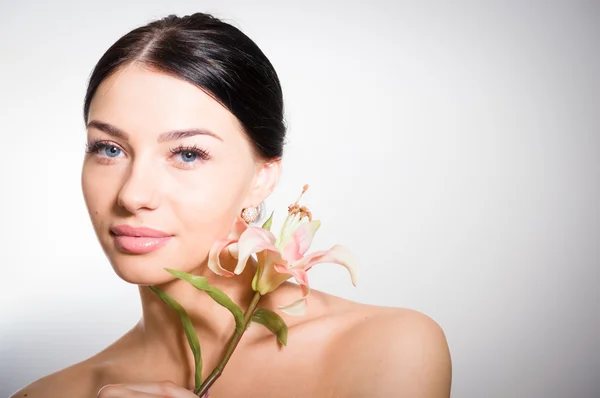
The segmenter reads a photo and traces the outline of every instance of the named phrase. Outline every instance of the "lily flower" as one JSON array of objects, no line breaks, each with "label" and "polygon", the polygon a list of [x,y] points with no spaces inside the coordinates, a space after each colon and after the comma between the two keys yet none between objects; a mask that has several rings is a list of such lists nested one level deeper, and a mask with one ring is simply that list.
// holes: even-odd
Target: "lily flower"
[{"label": "lily flower", "polygon": [[[328,250],[317,251],[307,254],[314,236],[321,224],[319,220],[312,220],[312,213],[305,207],[298,204],[309,186],[305,185],[301,195],[296,202],[288,207],[288,215],[277,237],[269,230],[271,218],[261,227],[242,225],[237,220],[232,232],[228,238],[215,242],[209,256],[208,266],[215,273],[228,277],[241,274],[252,256],[256,254],[257,270],[252,283],[253,290],[263,295],[273,291],[286,281],[292,277],[299,283],[303,294],[300,299],[278,309],[290,315],[303,315],[310,289],[307,273],[314,265],[321,263],[333,263],[341,265],[349,271],[352,283],[356,287],[358,276],[357,267],[354,258],[344,246],[335,245]],[[220,258],[226,248],[238,262],[233,272],[225,269],[221,266]]]}]

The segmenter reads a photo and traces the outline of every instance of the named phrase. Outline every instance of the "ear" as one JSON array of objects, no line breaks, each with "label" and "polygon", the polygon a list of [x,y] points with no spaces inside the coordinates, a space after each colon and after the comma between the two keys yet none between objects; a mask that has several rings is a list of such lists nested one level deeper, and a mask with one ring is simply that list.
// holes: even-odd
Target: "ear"
[{"label": "ear", "polygon": [[282,170],[281,159],[274,160],[263,162],[258,162],[254,181],[248,196],[246,206],[257,206],[267,198],[274,190],[279,180]]}]

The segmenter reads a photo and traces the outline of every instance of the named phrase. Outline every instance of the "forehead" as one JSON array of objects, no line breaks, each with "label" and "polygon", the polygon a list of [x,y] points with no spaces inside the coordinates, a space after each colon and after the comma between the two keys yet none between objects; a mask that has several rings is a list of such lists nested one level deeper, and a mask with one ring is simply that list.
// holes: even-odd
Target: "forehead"
[{"label": "forehead", "polygon": [[104,80],[98,88],[90,105],[88,120],[97,120],[114,125],[132,135],[140,134],[157,136],[166,131],[190,128],[205,128],[221,136],[224,141],[241,135],[242,129],[236,117],[228,110],[201,89],[187,81],[134,64],[130,64],[119,70]]}]

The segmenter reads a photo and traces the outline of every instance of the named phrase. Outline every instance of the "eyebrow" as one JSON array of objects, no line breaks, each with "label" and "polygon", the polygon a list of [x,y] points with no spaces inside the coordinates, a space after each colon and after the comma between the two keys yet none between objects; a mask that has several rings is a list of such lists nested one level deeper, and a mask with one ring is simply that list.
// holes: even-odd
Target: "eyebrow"
[{"label": "eyebrow", "polygon": [[[221,137],[205,129],[191,128],[193,129],[174,130],[161,133],[156,142],[164,142],[178,140],[184,138],[200,135],[206,135],[211,136],[221,141],[224,141]],[[125,140],[129,140],[129,134],[113,125],[95,120],[91,120],[86,126],[88,128],[95,128],[111,136]]]}]

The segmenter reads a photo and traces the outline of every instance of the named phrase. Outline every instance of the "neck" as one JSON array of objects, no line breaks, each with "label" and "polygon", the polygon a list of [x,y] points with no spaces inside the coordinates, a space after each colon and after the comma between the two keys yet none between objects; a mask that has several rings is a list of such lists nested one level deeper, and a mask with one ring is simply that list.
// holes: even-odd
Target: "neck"
[{"label": "neck", "polygon": [[[205,292],[198,290],[186,281],[176,279],[167,283],[155,286],[173,298],[185,309],[189,316],[200,341],[203,361],[203,374],[210,372],[219,361],[224,353],[227,345],[235,330],[235,322],[230,312],[215,302]],[[170,308],[146,286],[139,286],[143,316],[136,328],[141,334],[146,352],[150,352],[167,363],[178,364],[177,369],[182,370],[181,363],[188,363],[188,378],[193,377],[194,361],[178,313]],[[204,265],[189,273],[206,277],[209,284],[223,291],[245,312],[254,295],[250,285],[256,269],[250,263],[241,275],[230,278],[217,276]]]}]

